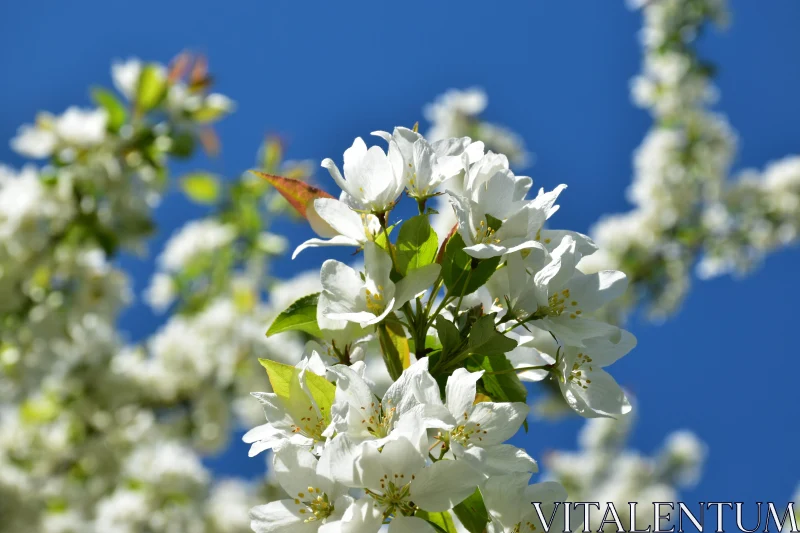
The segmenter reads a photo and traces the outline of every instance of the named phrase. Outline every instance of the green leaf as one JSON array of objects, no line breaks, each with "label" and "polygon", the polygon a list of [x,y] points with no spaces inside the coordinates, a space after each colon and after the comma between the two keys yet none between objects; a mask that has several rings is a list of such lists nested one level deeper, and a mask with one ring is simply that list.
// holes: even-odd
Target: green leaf
[{"label": "green leaf", "polygon": [[427,217],[423,215],[418,215],[408,220],[401,225],[396,245],[396,267],[403,276],[410,270],[418,268],[433,263],[438,247],[438,237],[431,227]]},{"label": "green leaf", "polygon": [[127,112],[123,103],[109,90],[102,88],[94,88],[91,93],[92,99],[98,106],[106,110],[108,117],[108,127],[111,131],[116,132],[124,125],[127,119]]},{"label": "green leaf", "polygon": [[451,533],[457,533],[456,527],[448,511],[437,513],[430,513],[420,510],[416,512],[415,516],[422,518],[432,525],[438,532]]},{"label": "green leaf", "polygon": [[377,329],[379,342],[386,366],[389,373],[393,380],[397,380],[404,369],[410,367],[410,350],[409,343],[403,328],[398,322],[382,322]]},{"label": "green leaf", "polygon": [[315,293],[298,299],[284,311],[278,315],[269,328],[266,335],[269,336],[279,333],[293,330],[302,331],[316,337],[321,337],[322,334],[318,325],[316,316],[319,293]]},{"label": "green leaf", "polygon": [[207,98],[203,105],[194,111],[191,116],[194,121],[202,124],[206,124],[217,121],[230,113],[232,109],[227,100],[223,101],[218,101],[211,98]]},{"label": "green leaf", "polygon": [[454,233],[447,243],[442,260],[442,274],[445,285],[450,292],[455,295],[470,294],[486,283],[495,271],[500,262],[501,257],[479,260],[471,257],[464,250],[465,244],[460,234]]},{"label": "green leaf", "polygon": [[484,315],[477,320],[470,330],[468,344],[470,353],[488,356],[498,356],[514,349],[517,345],[516,341],[498,332],[495,326],[495,313],[488,315]]},{"label": "green leaf", "polygon": [[[425,350],[426,354],[432,352],[436,351],[440,351],[442,347],[437,337],[430,335],[426,335],[425,342],[423,347]],[[409,349],[411,353],[416,353],[416,346],[414,338],[409,338],[408,341]]]},{"label": "green leaf", "polygon": [[439,337],[440,342],[442,346],[442,352],[445,354],[451,353],[457,349],[461,343],[462,339],[457,327],[441,315],[436,318],[435,327]]},{"label": "green leaf", "polygon": [[60,410],[58,405],[53,398],[46,396],[45,397],[31,398],[22,403],[20,410],[21,417],[26,422],[35,424],[38,423],[46,423],[54,420],[58,417]]},{"label": "green leaf", "polygon": [[477,488],[472,495],[453,508],[453,511],[465,528],[471,533],[484,533],[489,520],[489,516],[480,492]]},{"label": "green leaf", "polygon": [[281,167],[281,163],[283,159],[283,144],[279,137],[272,136],[268,136],[262,146],[260,156],[262,168],[268,173],[273,174]]},{"label": "green leaf", "polygon": [[392,231],[396,226],[396,224],[390,226],[386,228],[386,231],[382,231],[376,236],[374,241],[376,245],[377,245],[388,253],[390,251],[388,246],[393,246],[388,240],[387,236],[391,236]]},{"label": "green leaf", "polygon": [[158,65],[148,64],[142,70],[138,82],[135,100],[138,109],[143,112],[147,112],[158,106],[165,97],[167,92],[168,82],[165,72]]},{"label": "green leaf", "polygon": [[177,157],[184,158],[190,157],[194,151],[195,143],[194,137],[189,132],[175,132],[172,137],[172,142],[168,152]]},{"label": "green leaf", "polygon": [[525,402],[527,397],[527,390],[518,377],[512,365],[505,356],[496,356],[474,355],[466,362],[466,368],[472,372],[482,370],[486,371],[481,379],[485,393],[495,402]]},{"label": "green leaf", "polygon": [[219,197],[221,188],[218,178],[214,175],[202,172],[196,172],[184,176],[181,180],[181,187],[184,193],[192,200],[200,204],[213,204]]},{"label": "green leaf", "polygon": [[[284,403],[290,411],[295,410],[308,402],[305,391],[301,385],[300,369],[293,366],[266,359],[259,359],[260,364],[266,369],[273,391]],[[334,399],[336,387],[324,378],[310,371],[304,371],[302,377],[306,389],[326,420],[330,420],[330,409]]]},{"label": "green leaf", "polygon": [[331,406],[334,400],[336,386],[323,377],[316,374],[310,371],[305,371],[304,377],[307,388],[315,402],[326,419],[329,420]]},{"label": "green leaf", "polygon": [[275,394],[283,400],[288,401],[290,397],[292,379],[297,375],[299,371],[296,367],[290,365],[286,365],[272,360],[259,358],[260,364],[266,369],[270,383]]}]

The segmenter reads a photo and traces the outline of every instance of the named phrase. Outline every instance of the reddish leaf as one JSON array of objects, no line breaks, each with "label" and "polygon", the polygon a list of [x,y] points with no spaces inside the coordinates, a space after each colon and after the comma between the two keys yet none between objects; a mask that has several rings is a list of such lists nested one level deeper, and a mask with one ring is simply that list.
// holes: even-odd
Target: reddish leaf
[{"label": "reddish leaf", "polygon": [[443,241],[436,258],[436,263],[441,264],[443,259],[446,246],[450,239],[457,231],[458,226],[456,223],[449,232]]},{"label": "reddish leaf", "polygon": [[318,198],[335,198],[323,190],[298,180],[292,179],[251,170],[252,173],[265,180],[275,187],[278,191],[295,209],[300,215],[306,218],[306,209],[309,203]]},{"label": "reddish leaf", "polygon": [[192,55],[185,51],[174,58],[171,63],[168,78],[170,84],[174,84],[184,77],[192,60]]},{"label": "reddish leaf", "polygon": [[195,61],[189,75],[189,83],[193,86],[205,86],[209,77],[207,58],[203,55],[197,55]]},{"label": "reddish leaf", "polygon": [[206,154],[211,157],[215,157],[219,155],[221,148],[219,137],[211,127],[200,130],[199,137],[200,142]]}]

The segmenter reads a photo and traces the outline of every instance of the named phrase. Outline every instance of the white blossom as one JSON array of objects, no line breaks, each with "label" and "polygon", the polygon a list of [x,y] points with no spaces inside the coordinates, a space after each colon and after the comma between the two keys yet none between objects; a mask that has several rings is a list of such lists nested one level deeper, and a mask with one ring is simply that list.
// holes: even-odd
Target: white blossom
[{"label": "white blossom", "polygon": [[327,169],[336,183],[348,196],[354,206],[376,213],[383,213],[390,210],[405,186],[404,179],[403,158],[395,142],[390,143],[388,154],[375,145],[369,149],[360,137],[344,152],[344,178],[334,162],[328,158],[322,161],[322,166]]},{"label": "white blossom", "polygon": [[187,224],[171,237],[158,259],[159,265],[164,269],[170,271],[179,271],[184,268],[197,258],[206,257],[223,247],[231,243],[234,239],[236,234],[233,228],[220,223],[214,220],[198,220]]},{"label": "white blossom", "polygon": [[375,243],[367,242],[365,246],[365,275],[364,280],[353,268],[334,260],[328,260],[322,265],[321,278],[323,287],[317,312],[330,319],[355,322],[364,327],[380,322],[390,313],[396,310],[432,285],[439,273],[440,266],[436,264],[427,265],[411,271],[396,284],[390,278],[392,263],[390,256]]}]

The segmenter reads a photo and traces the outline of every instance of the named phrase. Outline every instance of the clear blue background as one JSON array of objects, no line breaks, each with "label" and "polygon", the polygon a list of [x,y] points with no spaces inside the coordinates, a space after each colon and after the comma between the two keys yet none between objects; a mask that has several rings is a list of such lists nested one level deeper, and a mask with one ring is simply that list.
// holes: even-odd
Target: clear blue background
[{"label": "clear blue background", "polygon": [[[292,2],[92,1],[65,2],[23,1],[0,5],[0,140],[0,162],[23,164],[5,142],[41,108],[58,112],[72,104],[88,104],[87,87],[96,84],[110,85],[110,60],[132,56],[165,61],[186,47],[208,54],[220,90],[238,101],[238,112],[219,126],[224,149],[218,161],[194,163],[233,177],[250,166],[265,132],[280,132],[290,141],[289,157],[338,159],[356,136],[422,119],[421,106],[447,88],[480,85],[491,95],[486,117],[520,132],[537,157],[529,172],[540,186],[568,183],[557,225],[585,231],[601,214],[628,209],[623,193],[631,177],[631,155],[650,123],[648,115],[629,104],[628,81],[640,68],[639,13],[629,11],[621,1],[570,0],[517,2]],[[727,278],[697,283],[679,315],[660,326],[636,319],[629,325],[639,338],[639,348],[612,368],[615,376],[637,394],[640,419],[632,446],[646,452],[656,449],[669,431],[684,427],[695,430],[710,446],[710,457],[701,485],[685,494],[686,501],[786,501],[800,480],[797,321],[799,251],[791,250],[771,256],[763,268],[742,282]],[[712,32],[701,41],[702,54],[720,66],[721,107],[742,137],[736,168],[755,167],[800,150],[800,31],[800,2],[733,0],[733,25],[726,33]],[[558,424],[536,423],[520,441],[539,459],[550,448],[574,448],[578,419]],[[180,222],[201,212],[174,193],[156,213],[161,226],[154,251]],[[264,463],[248,458],[241,443],[211,463],[220,473],[258,476]],[[141,304],[123,316],[123,327],[136,339],[153,330],[159,321]],[[294,265],[287,258],[275,267],[283,275],[319,265],[324,254],[308,252]],[[152,263],[127,259],[138,291],[146,286]],[[309,232],[293,231],[294,243],[306,238]],[[320,174],[320,182],[332,191],[333,181]]]}]

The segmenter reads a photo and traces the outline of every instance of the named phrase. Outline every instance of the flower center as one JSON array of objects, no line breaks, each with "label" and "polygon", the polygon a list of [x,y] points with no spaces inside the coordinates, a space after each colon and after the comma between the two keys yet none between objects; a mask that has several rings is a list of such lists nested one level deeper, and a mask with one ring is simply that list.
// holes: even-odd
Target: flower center
[{"label": "flower center", "polygon": [[453,429],[450,433],[450,439],[460,443],[464,446],[468,445],[471,438],[475,437],[478,441],[482,441],[483,436],[489,433],[485,430],[481,429],[481,424],[470,421],[468,421],[468,412],[463,414],[464,418],[464,422]]},{"label": "flower center", "polygon": [[407,480],[404,474],[398,474],[396,473],[392,475],[386,474],[380,479],[382,494],[368,489],[366,491],[384,510],[384,517],[391,515],[411,515],[416,509],[416,505],[410,499],[410,483],[415,479],[415,475],[411,475],[411,479]]},{"label": "flower center", "polygon": [[566,377],[566,381],[588,390],[588,386],[591,382],[591,380],[587,378],[584,367],[588,367],[589,372],[593,370],[592,363],[592,358],[582,353],[578,353],[577,357],[570,370],[570,374]]},{"label": "flower center", "polygon": [[309,414],[306,416],[299,419],[299,424],[292,424],[291,427],[293,433],[299,433],[318,442],[323,441],[322,433],[328,425],[323,417],[316,416],[313,406],[309,406]]},{"label": "flower center", "polygon": [[304,520],[305,523],[323,520],[332,514],[334,510],[333,503],[330,502],[326,493],[322,492],[320,488],[308,487],[308,495],[299,492],[293,502],[300,507],[298,512],[303,515],[310,514],[310,516]]},{"label": "flower center", "polygon": [[[368,417],[361,420],[362,424],[367,426],[367,431],[376,438],[382,438],[387,436],[393,428],[394,416],[396,412],[396,407],[391,407],[385,411],[382,405],[377,405],[374,401],[371,405],[371,410],[372,414]],[[361,411],[366,411],[367,407],[361,407]]]},{"label": "flower center", "polygon": [[475,241],[479,243],[486,244],[496,244],[502,242],[495,237],[496,230],[488,226],[485,220],[481,220],[478,226],[475,231]]},{"label": "flower center", "polygon": [[369,224],[369,220],[366,213],[362,213],[360,215],[365,235],[369,241],[374,241],[375,235],[372,231]]},{"label": "flower center", "polygon": [[380,284],[377,288],[378,292],[374,293],[367,289],[365,289],[366,299],[366,306],[368,311],[376,315],[380,315],[385,309],[385,303],[382,292],[384,287]]},{"label": "flower center", "polygon": [[535,524],[529,521],[523,523],[518,523],[512,528],[511,533],[522,533],[525,531],[530,531],[532,532],[538,530]]},{"label": "flower center", "polygon": [[409,185],[409,189],[417,193],[424,193],[428,191],[422,191],[417,188],[417,175],[413,168],[412,164],[410,162],[407,166],[411,169],[405,172],[406,180]]},{"label": "flower center", "polygon": [[559,316],[566,312],[571,319],[575,319],[582,314],[581,310],[577,308],[579,302],[575,300],[570,300],[570,290],[566,289],[557,292],[549,297],[547,306],[539,306],[536,313],[537,315],[548,316]]}]

